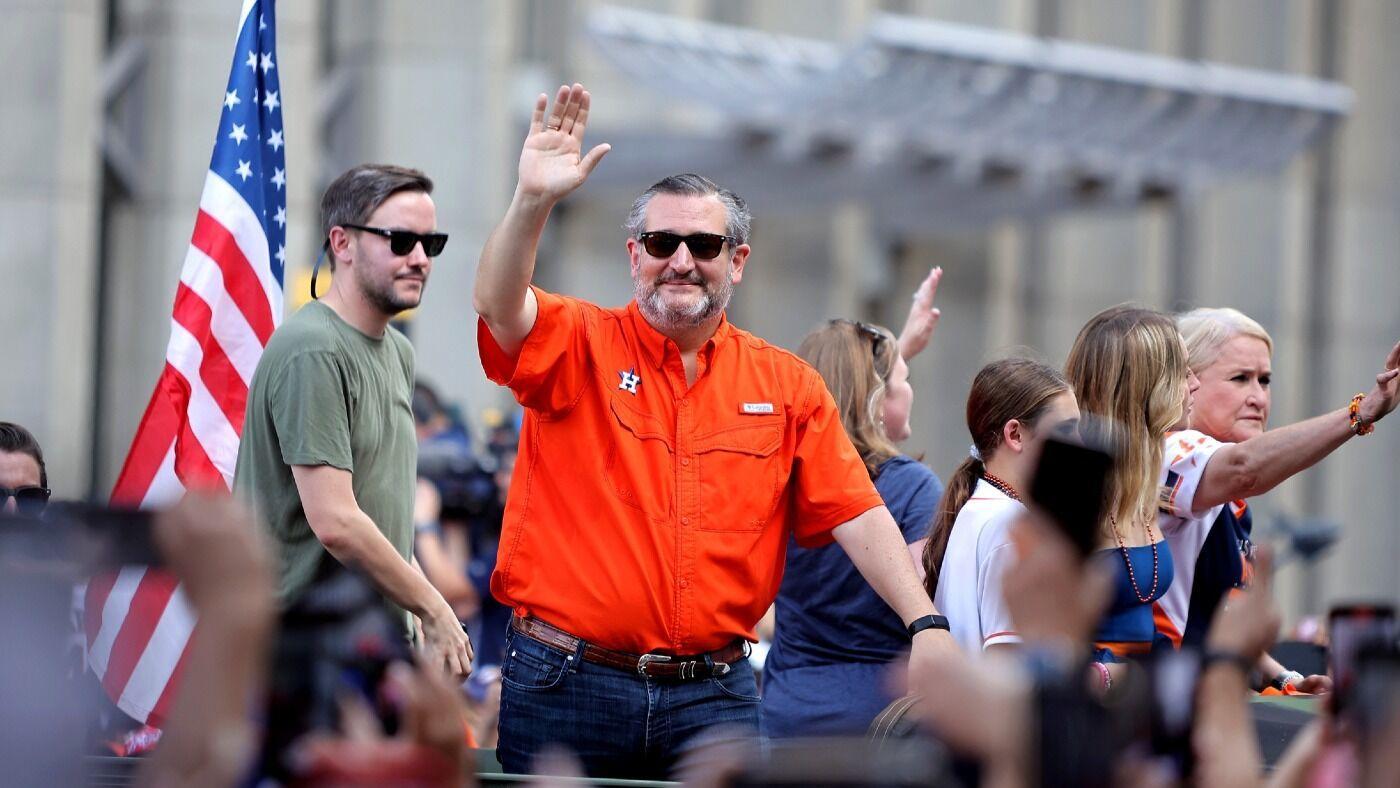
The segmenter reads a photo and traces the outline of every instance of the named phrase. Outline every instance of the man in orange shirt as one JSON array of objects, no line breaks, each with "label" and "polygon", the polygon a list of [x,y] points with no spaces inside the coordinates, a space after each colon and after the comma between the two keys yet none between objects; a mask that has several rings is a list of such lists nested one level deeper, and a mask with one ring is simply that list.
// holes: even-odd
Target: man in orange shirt
[{"label": "man in orange shirt", "polygon": [[570,747],[594,776],[660,778],[703,730],[719,723],[757,729],[759,699],[746,655],[755,624],[777,595],[789,533],[808,547],[838,541],[872,585],[910,627],[916,663],[953,643],[924,591],[905,544],[841,425],[836,406],[817,373],[800,359],[729,324],[723,311],[748,262],[750,217],[742,199],[697,175],[671,176],[639,196],[629,216],[627,244],[636,299],[613,310],[530,286],[539,238],[553,205],[581,185],[609,148],[581,149],[591,96],[577,84],[560,88],[552,109],[540,95],[519,163],[519,182],[511,206],[483,249],[474,293],[482,365],[491,379],[508,387],[527,410],[491,590],[515,611],[504,663],[498,756],[508,772],[527,772],[536,751],[553,742]]}]

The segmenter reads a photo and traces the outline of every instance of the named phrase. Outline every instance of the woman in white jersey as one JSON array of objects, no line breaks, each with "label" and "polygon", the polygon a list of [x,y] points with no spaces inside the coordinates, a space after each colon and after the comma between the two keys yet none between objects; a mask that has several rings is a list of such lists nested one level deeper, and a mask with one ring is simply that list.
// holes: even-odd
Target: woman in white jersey
[{"label": "woman in white jersey", "polygon": [[927,588],[938,609],[949,618],[952,635],[968,652],[979,653],[988,647],[1020,643],[1002,596],[1002,578],[1017,559],[1008,534],[1014,521],[1026,510],[1021,501],[1027,495],[1039,446],[1049,434],[1074,434],[1080,413],[1069,384],[1059,371],[1027,359],[1006,359],[986,365],[974,378],[966,409],[967,425],[973,441],[970,453],[949,479],[923,552]]},{"label": "woman in white jersey", "polygon": [[[1200,308],[1176,317],[1187,348],[1189,368],[1200,382],[1189,419],[1168,436],[1162,481],[1169,492],[1160,522],[1176,562],[1177,578],[1158,604],[1157,629],[1177,644],[1199,646],[1220,602],[1230,589],[1245,586],[1250,570],[1252,518],[1245,500],[1321,459],[1354,435],[1369,432],[1369,425],[1393,409],[1395,384],[1380,382],[1394,373],[1383,373],[1371,393],[1357,402],[1356,428],[1348,407],[1327,415],[1266,432],[1270,401],[1272,339],[1260,324],[1237,310],[1226,308]],[[1266,654],[1258,667],[1263,677],[1279,690],[1288,685],[1305,692],[1328,691],[1332,682],[1324,675],[1305,676],[1285,668]],[[1249,478],[1230,478],[1228,470],[1243,458],[1260,469]],[[1192,506],[1183,505],[1189,491],[1194,491]],[[1394,351],[1386,366],[1394,367]]]}]

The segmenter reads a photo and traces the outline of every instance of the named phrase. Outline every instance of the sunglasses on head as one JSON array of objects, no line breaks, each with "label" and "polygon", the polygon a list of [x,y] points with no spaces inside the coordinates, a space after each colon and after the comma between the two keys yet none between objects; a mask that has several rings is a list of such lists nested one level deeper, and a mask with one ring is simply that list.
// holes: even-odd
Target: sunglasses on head
[{"label": "sunglasses on head", "polygon": [[831,324],[851,325],[861,334],[871,341],[873,357],[878,359],[882,356],[890,340],[889,336],[879,329],[866,323],[845,318],[837,318],[830,320]]},{"label": "sunglasses on head", "polygon": [[405,256],[411,253],[415,246],[421,242],[426,257],[436,257],[443,251],[449,236],[444,233],[416,233],[405,230],[396,230],[352,224],[345,224],[341,226],[368,232],[383,237],[388,240],[391,252],[397,256]]},{"label": "sunglasses on head", "polygon": [[639,234],[638,238],[647,254],[653,257],[662,259],[671,257],[676,251],[681,243],[685,243],[692,257],[698,260],[710,260],[716,258],[721,252],[725,243],[733,243],[737,240],[730,236],[710,233],[697,233],[683,236],[663,231],[650,231]]},{"label": "sunglasses on head", "polygon": [[0,508],[4,507],[12,497],[15,501],[16,508],[20,513],[33,514],[42,511],[45,507],[51,495],[51,490],[44,487],[29,485],[16,488],[10,488],[0,487]]}]

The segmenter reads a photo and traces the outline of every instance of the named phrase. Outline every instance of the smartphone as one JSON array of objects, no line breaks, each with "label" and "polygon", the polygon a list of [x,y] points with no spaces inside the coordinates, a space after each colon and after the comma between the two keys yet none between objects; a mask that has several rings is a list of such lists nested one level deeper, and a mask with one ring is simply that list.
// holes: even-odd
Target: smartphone
[{"label": "smartphone", "polygon": [[1113,464],[1113,457],[1106,451],[1090,444],[1052,435],[1043,444],[1031,487],[1031,499],[1073,543],[1082,557],[1090,556],[1098,542],[1098,528],[1103,509],[1105,485]]},{"label": "smartphone", "polygon": [[152,529],[155,511],[73,502],[58,502],[49,506],[44,518],[65,538],[72,556],[94,571],[117,569],[129,565],[163,566],[165,561],[155,543]]},{"label": "smartphone", "polygon": [[163,560],[152,538],[152,512],[72,502],[55,502],[47,507],[43,515],[0,516],[0,557],[11,562],[26,562],[30,569],[42,566],[46,572],[66,575],[74,582],[82,582],[95,573],[117,569],[129,564],[162,565]]},{"label": "smartphone", "polygon": [[1375,645],[1363,647],[1356,656],[1354,693],[1349,715],[1356,725],[1364,749],[1374,743],[1388,745],[1385,734],[1400,722],[1400,647],[1392,643],[1387,645]]},{"label": "smartphone", "polygon": [[1387,604],[1353,604],[1335,607],[1329,613],[1329,632],[1330,640],[1329,661],[1334,683],[1333,712],[1344,712],[1356,699],[1358,657],[1363,650],[1392,648],[1395,644],[1397,636],[1394,607]]}]

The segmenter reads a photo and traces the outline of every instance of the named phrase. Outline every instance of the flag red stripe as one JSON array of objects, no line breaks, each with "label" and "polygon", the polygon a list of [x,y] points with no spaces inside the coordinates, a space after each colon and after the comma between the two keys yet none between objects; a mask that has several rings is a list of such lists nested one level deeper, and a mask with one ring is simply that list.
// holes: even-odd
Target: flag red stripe
[{"label": "flag red stripe", "polygon": [[176,693],[181,685],[182,677],[186,662],[198,636],[198,625],[196,624],[184,646],[176,663],[157,701],[152,709],[147,722],[154,727],[159,727],[163,726]]},{"label": "flag red stripe", "polygon": [[100,574],[92,578],[88,583],[84,604],[84,624],[86,639],[89,644],[94,642],[101,627],[104,607],[118,577],[118,571],[108,571]]},{"label": "flag red stripe", "polygon": [[199,375],[235,431],[241,435],[248,389],[212,331],[212,310],[200,295],[182,283],[177,288],[173,318],[199,342],[202,353]]},{"label": "flag red stripe", "polygon": [[102,683],[111,698],[120,698],[132,673],[145,650],[152,634],[162,615],[177,585],[175,579],[166,573],[149,568],[142,578],[133,596],[131,605],[114,640],[110,658]]},{"label": "flag red stripe", "polygon": [[116,482],[110,499],[113,504],[136,506],[142,502],[180,428],[188,398],[188,388],[181,389],[176,380],[178,374],[168,362],[158,380],[147,408],[142,417],[125,462]]},{"label": "flag red stripe", "polygon": [[[228,489],[222,477],[188,422],[181,423],[175,447],[174,467],[176,475],[186,489]],[[180,389],[184,401],[188,402],[190,394],[190,385],[179,371],[172,368],[172,386]]]},{"label": "flag red stripe", "polygon": [[191,243],[216,263],[222,272],[225,290],[243,314],[262,344],[266,345],[275,327],[268,296],[249,261],[245,257],[232,234],[220,223],[201,209],[198,214]]}]

